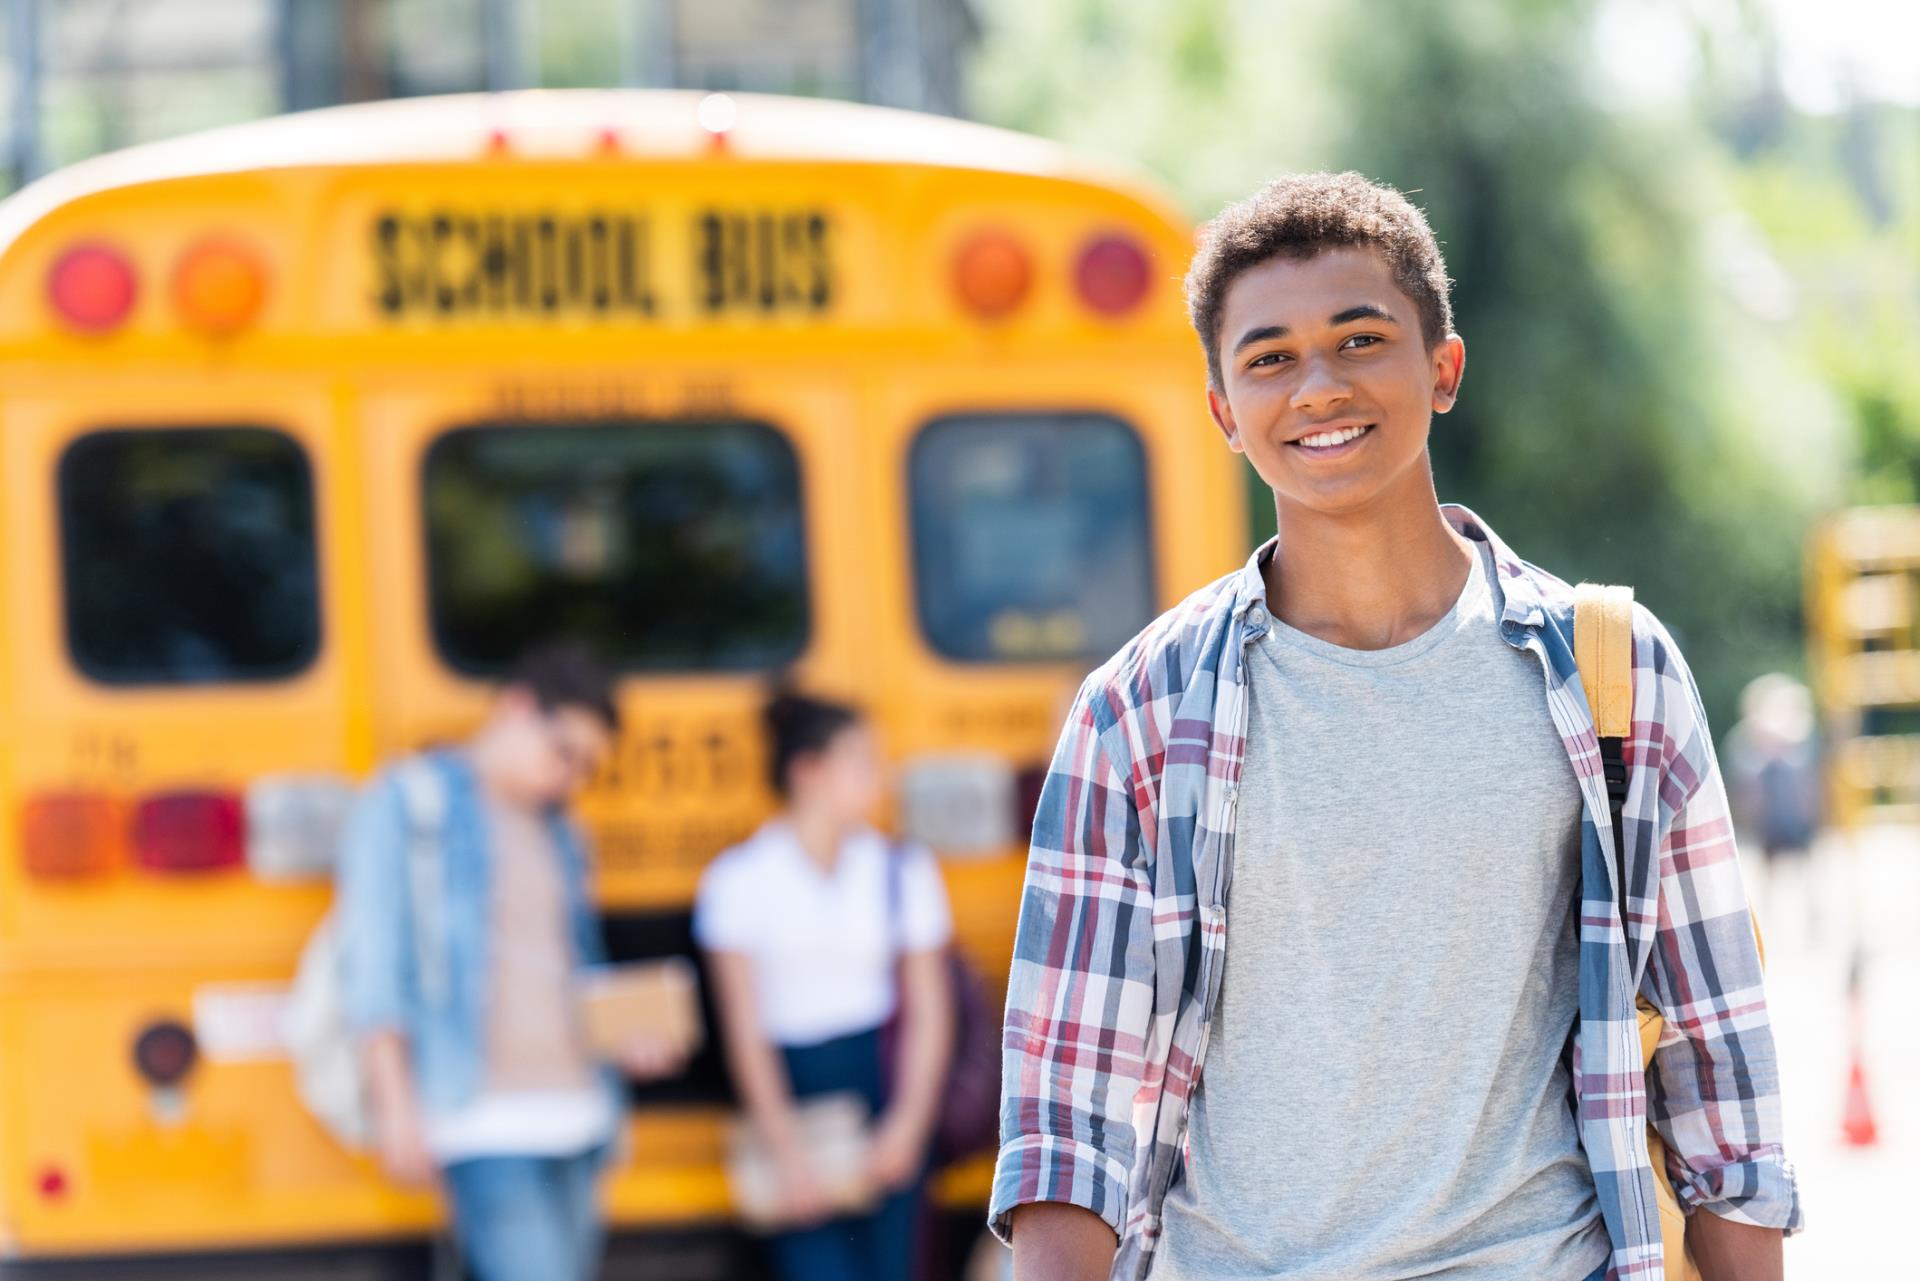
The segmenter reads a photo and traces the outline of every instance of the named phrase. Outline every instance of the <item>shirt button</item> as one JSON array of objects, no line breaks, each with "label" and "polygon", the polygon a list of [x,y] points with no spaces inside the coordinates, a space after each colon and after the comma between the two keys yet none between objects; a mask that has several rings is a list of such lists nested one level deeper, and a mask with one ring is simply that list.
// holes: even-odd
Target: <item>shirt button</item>
[{"label": "shirt button", "polygon": [[1266,621],[1266,612],[1260,604],[1256,603],[1249,607],[1246,613],[1246,622],[1252,626],[1260,626]]}]

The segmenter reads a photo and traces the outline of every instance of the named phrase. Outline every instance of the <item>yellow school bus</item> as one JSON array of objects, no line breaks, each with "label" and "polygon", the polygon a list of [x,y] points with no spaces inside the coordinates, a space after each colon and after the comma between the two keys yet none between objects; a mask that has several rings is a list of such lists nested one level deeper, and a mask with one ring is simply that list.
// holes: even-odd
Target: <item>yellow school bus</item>
[{"label": "yellow school bus", "polygon": [[[940,851],[963,949],[1000,999],[1036,786],[1077,679],[1152,615],[1245,556],[1241,475],[1203,414],[1201,363],[1178,294],[1192,232],[1160,195],[1046,142],[962,122],[821,101],[648,92],[548,92],[408,100],[275,119],[140,148],[71,167],[0,203],[0,895],[0,1273],[70,1262],[89,1278],[197,1255],[196,1276],[257,1275],[265,1251],[380,1254],[433,1233],[435,1200],[385,1185],[370,1157],[343,1150],[298,1106],[278,1022],[300,946],[328,906],[335,832],[354,784],[385,758],[469,730],[504,664],[534,639],[583,635],[620,664],[627,729],[585,802],[608,935],[617,958],[690,952],[689,900],[702,865],[770,809],[755,711],[773,672],[868,706],[900,771],[899,824]],[[725,1234],[724,1077],[711,1050],[680,1080],[634,1090],[628,1158],[606,1191],[616,1231],[662,1249]],[[990,1170],[984,1158],[943,1173],[943,1202],[977,1225]],[[688,1247],[687,1276],[744,1266]]]},{"label": "yellow school bus", "polygon": [[1920,593],[1920,505],[1848,507],[1829,513],[1810,530],[1804,550],[1804,611],[1807,619],[1810,678],[1822,713],[1826,798],[1832,821],[1839,827],[1920,822],[1920,613],[1914,604]]}]

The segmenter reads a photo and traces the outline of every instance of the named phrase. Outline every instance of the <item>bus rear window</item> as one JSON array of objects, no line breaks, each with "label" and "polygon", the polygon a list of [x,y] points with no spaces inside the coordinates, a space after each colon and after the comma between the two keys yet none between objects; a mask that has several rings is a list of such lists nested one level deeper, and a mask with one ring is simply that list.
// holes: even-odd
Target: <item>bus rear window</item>
[{"label": "bus rear window", "polygon": [[310,664],[320,639],[312,476],[300,444],[278,431],[252,426],[101,430],[78,438],[65,450],[57,470],[68,645],[77,667],[94,680],[112,684],[187,684],[283,679]]},{"label": "bus rear window", "polygon": [[622,669],[749,670],[776,666],[797,657],[807,639],[809,618],[798,460],[790,443],[773,427],[754,421],[656,420],[557,425],[479,425],[457,429],[433,443],[425,463],[424,492],[432,626],[442,656],[453,668],[472,675],[495,676],[529,645],[558,634],[585,641]]},{"label": "bus rear window", "polygon": [[1154,596],[1144,453],[1136,433],[1121,420],[1094,414],[999,414],[942,418],[926,424],[912,446],[909,462],[918,612],[926,638],[939,653],[962,662],[1046,661],[1110,654],[1151,619]]}]

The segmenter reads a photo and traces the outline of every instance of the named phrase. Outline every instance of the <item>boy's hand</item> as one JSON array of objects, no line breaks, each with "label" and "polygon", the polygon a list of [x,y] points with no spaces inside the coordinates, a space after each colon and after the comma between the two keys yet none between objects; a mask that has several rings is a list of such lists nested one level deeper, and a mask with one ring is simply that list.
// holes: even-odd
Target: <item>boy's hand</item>
[{"label": "boy's hand", "polygon": [[431,1185],[435,1181],[436,1169],[425,1139],[424,1125],[416,1108],[400,1107],[381,1118],[378,1127],[378,1153],[381,1165],[390,1180],[404,1188],[417,1189]]},{"label": "boy's hand", "polygon": [[824,1221],[831,1215],[833,1208],[810,1161],[802,1150],[788,1149],[780,1152],[778,1158],[781,1218],[790,1226],[811,1226]]},{"label": "boy's hand", "polygon": [[893,1192],[911,1183],[921,1163],[925,1149],[925,1140],[914,1128],[896,1116],[887,1116],[875,1130],[868,1158],[868,1178],[883,1193]]},{"label": "boy's hand", "polygon": [[405,1038],[399,1032],[388,1029],[369,1034],[362,1048],[362,1061],[373,1114],[377,1154],[382,1168],[393,1182],[408,1188],[423,1188],[434,1182],[437,1172],[426,1142],[424,1115],[415,1094]]},{"label": "boy's hand", "polygon": [[676,1040],[648,1034],[637,1034],[622,1045],[618,1060],[619,1065],[628,1075],[637,1079],[650,1080],[675,1075],[683,1069],[689,1056],[687,1047]]}]

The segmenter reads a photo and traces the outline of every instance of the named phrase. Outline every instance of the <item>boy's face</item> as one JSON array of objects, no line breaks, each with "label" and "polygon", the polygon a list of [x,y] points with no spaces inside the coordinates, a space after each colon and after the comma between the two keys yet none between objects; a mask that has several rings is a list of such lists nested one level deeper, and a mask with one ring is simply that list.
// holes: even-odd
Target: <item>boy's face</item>
[{"label": "boy's face", "polygon": [[[1394,282],[1384,260],[1370,248],[1348,247],[1325,251],[1305,260],[1275,258],[1242,272],[1229,286],[1223,302],[1219,340],[1223,388],[1208,391],[1209,409],[1233,449],[1243,452],[1282,506],[1293,504],[1329,514],[1356,511],[1407,481],[1411,469],[1424,465],[1431,414],[1453,407],[1464,366],[1464,344],[1450,334],[1430,352],[1425,346],[1415,304]],[[1365,428],[1358,438],[1324,449],[1300,443],[1322,433],[1351,434],[1352,428]]]},{"label": "boy's face", "polygon": [[581,706],[561,705],[549,711],[542,709],[530,691],[511,686],[498,695],[491,730],[495,743],[497,767],[506,786],[526,802],[536,804],[561,804],[586,785],[605,761],[614,739],[607,725],[595,713]]}]

